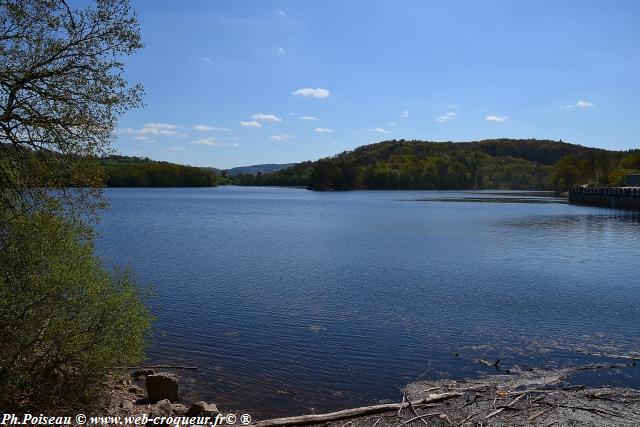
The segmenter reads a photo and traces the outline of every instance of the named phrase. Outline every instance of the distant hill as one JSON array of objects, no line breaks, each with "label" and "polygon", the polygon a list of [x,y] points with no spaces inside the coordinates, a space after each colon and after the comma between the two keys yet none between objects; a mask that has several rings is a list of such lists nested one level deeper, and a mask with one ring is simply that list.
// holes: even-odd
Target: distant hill
[{"label": "distant hill", "polygon": [[293,163],[286,164],[262,164],[246,166],[232,168],[226,170],[230,176],[236,176],[240,174],[248,174],[267,173],[274,172],[296,165]]},{"label": "distant hill", "polygon": [[624,173],[640,168],[640,151],[620,152],[580,146],[559,141],[528,139],[496,139],[470,142],[441,142],[392,140],[364,146],[324,159],[299,163],[281,170],[261,175],[240,175],[236,182],[242,185],[304,186],[316,190],[395,189],[544,189],[563,191],[576,184],[590,183],[599,185],[616,184],[623,179]]},{"label": "distant hill", "polygon": [[160,161],[156,161],[145,158],[122,156],[110,156],[99,159],[100,165],[105,176],[105,185],[109,187],[207,187],[216,186],[218,177],[214,169],[195,167]]}]

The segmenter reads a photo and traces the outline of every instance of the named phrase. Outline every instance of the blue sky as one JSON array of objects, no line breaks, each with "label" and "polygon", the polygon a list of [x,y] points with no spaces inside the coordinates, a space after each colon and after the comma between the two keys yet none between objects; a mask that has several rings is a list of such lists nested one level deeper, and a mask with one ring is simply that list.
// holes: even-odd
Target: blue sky
[{"label": "blue sky", "polygon": [[385,139],[418,139],[440,141],[461,141],[500,137],[552,139],[612,149],[639,148],[640,121],[640,1],[452,0],[272,1],[210,0],[174,1],[145,0],[132,2],[139,19],[145,48],[126,60],[128,80],[145,86],[145,107],[129,112],[120,119],[116,148],[120,153],[201,166],[225,168],[260,163],[283,163],[312,160]]}]

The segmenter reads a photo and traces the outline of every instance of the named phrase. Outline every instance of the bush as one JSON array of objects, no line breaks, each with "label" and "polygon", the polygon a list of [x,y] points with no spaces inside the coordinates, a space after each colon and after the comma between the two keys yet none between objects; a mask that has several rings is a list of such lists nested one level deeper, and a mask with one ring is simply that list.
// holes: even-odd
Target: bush
[{"label": "bush", "polygon": [[0,406],[4,411],[51,410],[62,412],[85,408],[99,401],[105,394],[105,381],[119,368],[142,362],[144,341],[150,326],[149,313],[141,302],[139,294],[126,273],[108,273],[93,254],[92,243],[83,230],[58,217],[41,215],[24,215],[16,219],[2,221],[0,235]]}]

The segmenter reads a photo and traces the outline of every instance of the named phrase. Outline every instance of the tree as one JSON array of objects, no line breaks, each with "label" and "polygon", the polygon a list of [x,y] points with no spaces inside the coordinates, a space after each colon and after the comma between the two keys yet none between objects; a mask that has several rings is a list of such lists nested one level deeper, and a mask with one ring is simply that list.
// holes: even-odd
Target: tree
[{"label": "tree", "polygon": [[118,116],[129,108],[141,105],[141,86],[129,86],[123,75],[122,57],[133,53],[142,46],[137,22],[126,0],[97,0],[95,5],[72,10],[65,0],[0,0],[0,204],[15,213],[39,210],[56,210],[77,219],[94,208],[99,201],[97,188],[101,185],[101,177],[96,162],[89,161],[108,152]]},{"label": "tree", "polygon": [[6,223],[0,255],[0,340],[2,347],[0,354],[0,407],[7,411],[65,412],[89,406],[105,394],[104,380],[119,366],[129,366],[142,361],[144,339],[149,326],[147,310],[139,303],[138,292],[126,274],[107,273],[93,255],[92,245],[75,226],[59,217],[40,214],[21,215]]},{"label": "tree", "polygon": [[57,413],[87,407],[104,395],[105,382],[122,366],[141,362],[150,319],[128,275],[107,273],[93,253],[89,224],[101,204],[100,191],[102,180],[97,157],[108,152],[118,115],[141,102],[141,87],[129,87],[123,76],[122,56],[130,54],[141,47],[138,26],[126,0],[96,0],[94,5],[74,10],[63,0],[0,0],[0,347],[0,408],[16,412]]}]

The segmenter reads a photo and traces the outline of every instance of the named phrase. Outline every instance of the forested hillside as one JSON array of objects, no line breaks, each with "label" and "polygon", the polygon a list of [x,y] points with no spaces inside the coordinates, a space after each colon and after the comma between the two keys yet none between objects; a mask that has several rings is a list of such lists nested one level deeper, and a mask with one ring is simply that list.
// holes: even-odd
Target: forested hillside
[{"label": "forested hillside", "polygon": [[198,187],[215,186],[217,182],[217,175],[214,169],[208,168],[201,168],[151,160],[144,158],[117,156],[112,156],[100,159],[100,163],[105,176],[105,185],[112,187]]},{"label": "forested hillside", "polygon": [[317,190],[383,189],[542,189],[563,191],[575,184],[621,185],[624,174],[640,168],[640,151],[619,152],[585,147],[558,141],[528,139],[524,140],[498,139],[469,142],[439,142],[391,140],[365,146],[314,162],[303,162],[274,173],[250,175],[239,175],[237,182],[241,185],[305,186]]}]

